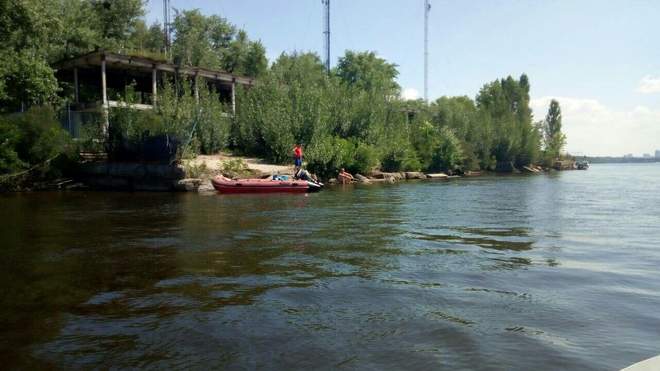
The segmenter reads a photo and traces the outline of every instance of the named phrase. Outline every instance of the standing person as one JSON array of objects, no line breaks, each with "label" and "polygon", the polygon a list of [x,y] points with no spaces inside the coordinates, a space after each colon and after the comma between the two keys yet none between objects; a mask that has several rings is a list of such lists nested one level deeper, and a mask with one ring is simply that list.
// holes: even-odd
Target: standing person
[{"label": "standing person", "polygon": [[303,153],[302,146],[299,142],[298,144],[296,144],[293,151],[294,151],[294,159],[295,171],[297,172],[302,166]]}]

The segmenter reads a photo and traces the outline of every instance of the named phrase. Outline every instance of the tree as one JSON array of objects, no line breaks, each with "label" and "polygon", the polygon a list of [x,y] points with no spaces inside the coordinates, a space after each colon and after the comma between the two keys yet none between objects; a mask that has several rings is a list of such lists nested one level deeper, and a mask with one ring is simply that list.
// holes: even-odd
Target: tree
[{"label": "tree", "polygon": [[270,70],[273,75],[282,83],[289,84],[296,82],[308,86],[317,86],[323,83],[326,79],[325,68],[319,56],[315,53],[308,52],[304,53],[293,52],[292,54],[282,53],[274,62]]},{"label": "tree", "polygon": [[348,84],[359,88],[371,93],[382,93],[391,96],[398,96],[400,88],[396,81],[398,74],[395,64],[389,63],[385,60],[376,56],[375,52],[361,52],[347,51],[344,56],[340,58],[336,70],[336,74],[343,81]]},{"label": "tree", "polygon": [[566,139],[565,135],[561,132],[562,126],[562,118],[561,109],[558,101],[552,99],[545,119],[543,123],[543,128],[545,144],[546,158],[552,160],[558,158],[562,150],[565,145]]},{"label": "tree", "polygon": [[540,138],[537,134],[532,123],[532,116],[529,104],[529,91],[530,87],[528,77],[523,74],[518,81],[509,76],[505,79],[501,79],[485,85],[480,91],[476,99],[478,109],[487,115],[492,127],[492,148],[491,153],[497,162],[500,169],[511,170],[514,166],[524,166],[536,161],[540,144]]},{"label": "tree", "polygon": [[101,44],[100,46],[111,49],[124,48],[131,33],[134,32],[140,21],[140,17],[144,15],[144,4],[143,0],[104,0],[102,1],[91,1],[91,8],[97,17],[91,21],[96,21],[96,25],[100,32]]},{"label": "tree", "polygon": [[265,49],[263,45],[259,40],[255,42],[250,42],[247,53],[244,60],[243,74],[250,77],[260,77],[264,75],[268,68],[268,61],[265,55]]},{"label": "tree", "polygon": [[231,73],[245,75],[252,77],[262,76],[268,66],[265,49],[260,41],[250,41],[247,33],[243,30],[237,31],[235,26],[230,23],[224,18],[214,15],[208,17],[203,15],[198,9],[177,12],[173,25],[175,35],[173,45],[173,53],[175,62],[190,66],[198,66],[223,70]]},{"label": "tree", "polygon": [[55,98],[58,88],[54,73],[48,62],[48,53],[52,48],[50,40],[53,34],[52,30],[58,31],[56,19],[52,17],[46,17],[46,13],[52,9],[45,7],[34,1],[23,1],[19,2],[0,0],[0,11],[4,15],[0,17],[0,82],[0,110],[9,112],[21,110],[32,104],[48,103]]},{"label": "tree", "polygon": [[218,68],[220,65],[220,56],[217,49],[220,39],[233,37],[235,30],[225,19],[216,16],[212,18],[205,17],[198,9],[177,12],[173,23],[174,39],[172,49],[174,62],[189,66],[200,66],[210,68]]}]

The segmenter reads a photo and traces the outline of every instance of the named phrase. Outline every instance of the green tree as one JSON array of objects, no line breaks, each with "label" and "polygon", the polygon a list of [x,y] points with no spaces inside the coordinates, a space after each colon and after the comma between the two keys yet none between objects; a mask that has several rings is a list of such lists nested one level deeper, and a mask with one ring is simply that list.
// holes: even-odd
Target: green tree
[{"label": "green tree", "polygon": [[189,66],[201,66],[209,68],[219,68],[221,63],[221,57],[219,52],[222,48],[227,46],[227,41],[233,37],[235,30],[233,26],[226,21],[226,19],[215,16],[209,17],[204,16],[198,9],[177,12],[173,23],[174,35],[174,40],[172,46],[173,58],[176,63]]},{"label": "green tree", "polygon": [[511,170],[515,166],[523,166],[536,161],[540,144],[540,138],[535,130],[532,120],[531,110],[529,106],[529,82],[527,76],[523,74],[518,81],[509,76],[509,77],[484,85],[477,96],[476,100],[478,110],[483,111],[487,116],[491,126],[492,140],[491,154],[497,162],[499,168]]},{"label": "green tree", "polygon": [[164,49],[164,32],[160,25],[160,24],[155,23],[148,27],[144,21],[140,19],[136,23],[129,37],[127,44],[130,48],[142,51],[153,52],[162,52]]},{"label": "green tree", "polygon": [[242,71],[244,75],[257,78],[262,77],[268,68],[268,61],[265,54],[265,49],[263,45],[259,40],[254,42],[250,42],[247,53],[245,56],[243,63],[243,71]]},{"label": "green tree", "polygon": [[566,142],[566,138],[562,131],[562,115],[560,106],[558,101],[552,99],[550,103],[547,115],[543,123],[543,127],[546,155],[546,159],[553,160],[559,157],[562,150]]},{"label": "green tree", "polygon": [[460,141],[449,127],[443,127],[440,131],[438,138],[438,142],[435,150],[429,170],[455,171],[461,167],[464,157]]},{"label": "green tree", "polygon": [[127,42],[130,36],[140,24],[140,19],[144,14],[144,4],[143,0],[103,0],[101,1],[90,1],[91,7],[95,15],[96,26],[100,33],[101,46],[110,49],[121,49],[127,47]]},{"label": "green tree", "polygon": [[398,96],[400,88],[396,81],[398,74],[395,64],[389,63],[385,60],[376,56],[375,52],[362,52],[346,51],[345,55],[339,59],[336,69],[336,73],[342,81],[350,85],[355,86],[367,92],[380,93],[392,96]]}]

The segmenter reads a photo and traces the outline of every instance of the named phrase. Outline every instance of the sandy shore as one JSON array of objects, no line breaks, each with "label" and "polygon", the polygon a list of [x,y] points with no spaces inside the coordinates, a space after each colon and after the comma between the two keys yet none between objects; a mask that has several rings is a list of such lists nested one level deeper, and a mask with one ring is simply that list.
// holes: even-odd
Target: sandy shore
[{"label": "sandy shore", "polygon": [[223,163],[230,160],[242,159],[247,164],[248,168],[266,174],[293,174],[294,165],[278,165],[265,163],[262,159],[238,156],[235,156],[231,154],[223,153],[213,155],[199,155],[194,159],[186,161],[189,164],[195,166],[199,166],[204,163],[208,169],[214,172],[219,171],[222,164]]}]

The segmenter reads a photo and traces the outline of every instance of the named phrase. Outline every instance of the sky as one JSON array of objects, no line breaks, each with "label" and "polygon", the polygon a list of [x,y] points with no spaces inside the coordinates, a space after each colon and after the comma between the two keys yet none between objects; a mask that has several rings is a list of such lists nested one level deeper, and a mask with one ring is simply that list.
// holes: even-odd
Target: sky
[{"label": "sky", "polygon": [[[430,0],[432,6],[429,18],[429,99],[433,100],[443,95],[452,96],[466,95],[474,98],[483,84],[509,75],[517,77],[526,72],[531,82],[531,103],[536,121],[544,118],[551,98],[558,99],[563,113],[563,130],[568,137],[566,150],[574,154],[619,156],[630,153],[638,156],[660,150],[660,1],[546,0]],[[333,65],[346,50],[370,50],[398,66],[398,81],[405,97],[415,98],[423,96],[423,52],[424,0],[331,0],[331,58]],[[272,63],[282,52],[313,51],[323,56],[323,6],[320,0],[171,0],[171,7],[181,10],[199,8],[205,15],[217,14],[247,31],[250,38],[261,40]],[[147,0],[148,22],[162,22],[162,0]]]}]

